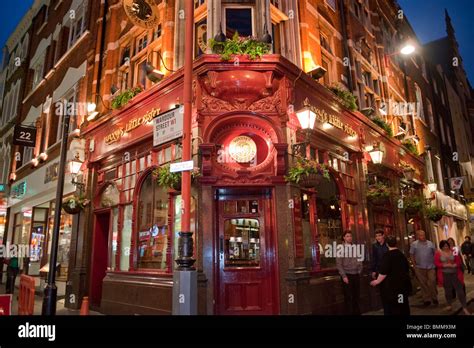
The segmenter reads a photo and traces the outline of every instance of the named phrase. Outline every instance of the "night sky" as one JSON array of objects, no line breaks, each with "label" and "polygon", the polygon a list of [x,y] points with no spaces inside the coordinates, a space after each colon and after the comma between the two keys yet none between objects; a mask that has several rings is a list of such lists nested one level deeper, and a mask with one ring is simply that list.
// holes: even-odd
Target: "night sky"
[{"label": "night sky", "polygon": [[[470,80],[474,85],[474,46],[470,41],[470,32],[474,26],[472,22],[474,17],[474,0],[398,0],[422,43],[428,42],[446,36],[444,17],[444,9],[447,9],[451,17],[456,31],[456,35],[460,45],[460,49],[464,60],[464,64]],[[16,1],[3,1],[0,13],[0,47],[3,47],[6,40],[11,33],[15,28],[22,16],[32,4],[34,0],[18,0]]]}]

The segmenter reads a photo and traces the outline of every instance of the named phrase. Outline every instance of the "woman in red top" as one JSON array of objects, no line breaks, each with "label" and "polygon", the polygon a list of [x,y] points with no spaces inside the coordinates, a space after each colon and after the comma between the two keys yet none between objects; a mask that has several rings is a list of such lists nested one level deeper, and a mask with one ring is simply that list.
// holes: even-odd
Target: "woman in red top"
[{"label": "woman in red top", "polygon": [[448,304],[445,310],[452,310],[452,305],[453,297],[452,290],[455,289],[458,298],[466,315],[472,315],[467,308],[466,296],[463,290],[464,280],[463,273],[461,267],[461,260],[458,254],[454,254],[447,240],[442,240],[439,245],[441,250],[436,252],[434,259],[434,262],[437,268],[437,272],[438,286],[444,286],[446,300]]}]

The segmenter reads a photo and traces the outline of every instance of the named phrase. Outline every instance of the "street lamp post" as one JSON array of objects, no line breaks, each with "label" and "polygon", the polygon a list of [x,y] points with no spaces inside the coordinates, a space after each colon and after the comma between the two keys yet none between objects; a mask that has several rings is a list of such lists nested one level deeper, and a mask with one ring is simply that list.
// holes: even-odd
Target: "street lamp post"
[{"label": "street lamp post", "polygon": [[55,282],[57,257],[62,204],[64,185],[65,169],[67,157],[69,128],[70,116],[68,108],[64,108],[66,111],[63,116],[62,138],[60,152],[60,157],[58,173],[58,180],[56,194],[55,206],[54,223],[53,228],[51,249],[49,263],[49,267],[47,285],[44,290],[44,295],[42,309],[42,315],[56,315],[57,288]]},{"label": "street lamp post", "polygon": [[[173,304],[173,314],[178,315],[193,315],[197,314],[197,273],[194,267],[195,260],[193,257],[193,234],[191,230],[191,171],[184,171],[182,174],[182,184],[181,188],[182,198],[182,211],[181,232],[179,232],[178,245],[178,258],[175,260],[178,266],[174,273]],[[182,158],[183,162],[192,160],[192,96],[194,24],[194,1],[185,1],[185,39],[184,82],[183,101],[184,107],[183,130],[183,149]]]}]

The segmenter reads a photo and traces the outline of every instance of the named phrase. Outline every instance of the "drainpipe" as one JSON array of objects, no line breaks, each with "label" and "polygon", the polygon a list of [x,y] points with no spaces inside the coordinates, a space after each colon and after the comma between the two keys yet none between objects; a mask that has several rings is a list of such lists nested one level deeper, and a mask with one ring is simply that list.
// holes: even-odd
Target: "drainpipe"
[{"label": "drainpipe", "polygon": [[101,78],[102,74],[103,57],[105,44],[106,22],[106,18],[108,10],[108,0],[104,0],[104,4],[102,8],[102,25],[101,30],[99,34],[101,35],[100,40],[100,45],[98,67],[98,68],[96,88],[95,94],[100,95]]},{"label": "drainpipe", "polygon": [[340,0],[342,1],[339,1],[340,13],[341,24],[343,37],[344,47],[344,55],[349,58],[349,66],[346,67],[347,71],[347,76],[349,88],[351,93],[353,93],[354,89],[354,87],[352,78],[351,65],[352,60],[350,58],[350,53],[348,43],[348,36],[346,22],[346,18],[344,0]]}]

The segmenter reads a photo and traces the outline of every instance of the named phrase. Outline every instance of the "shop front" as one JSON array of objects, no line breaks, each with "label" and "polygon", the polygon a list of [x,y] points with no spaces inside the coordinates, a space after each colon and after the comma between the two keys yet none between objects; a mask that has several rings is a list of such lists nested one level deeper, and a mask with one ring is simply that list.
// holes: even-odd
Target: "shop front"
[{"label": "shop front", "polygon": [[180,139],[182,132],[180,108],[175,105],[179,97],[179,80],[177,76],[167,80],[165,84],[136,96],[125,108],[116,111],[107,119],[103,119],[91,124],[84,132],[89,145],[86,164],[92,197],[92,204],[86,215],[84,226],[90,229],[90,236],[83,236],[89,245],[91,262],[86,262],[88,276],[85,280],[92,307],[108,314],[171,314],[172,278],[177,245],[177,234],[180,230],[181,216],[181,196],[178,187],[173,188],[160,183],[159,170],[167,167],[170,163],[179,161],[181,157]]},{"label": "shop front", "polygon": [[441,218],[441,220],[432,223],[433,232],[438,243],[442,240],[446,240],[449,238],[453,238],[458,248],[464,241],[464,237],[470,235],[468,213],[467,207],[457,200],[439,191],[435,193],[435,204],[437,207],[445,210],[447,214]]},{"label": "shop front", "polygon": [[[194,230],[196,267],[198,271],[198,305],[200,314],[337,314],[343,311],[342,287],[335,266],[335,253],[329,252],[340,242],[343,230],[351,230],[366,266],[370,258],[370,246],[375,228],[383,228],[387,234],[396,234],[403,244],[407,239],[407,223],[422,224],[415,211],[408,214],[395,208],[398,202],[392,197],[376,209],[367,206],[366,190],[373,181],[388,180],[388,185],[402,195],[418,193],[424,162],[400,150],[400,144],[389,138],[362,115],[344,110],[330,92],[278,55],[270,55],[260,62],[240,61],[239,65],[224,63],[216,56],[203,56],[195,62],[193,130],[193,159],[201,174],[193,183],[193,203],[192,226]],[[181,94],[181,76],[178,72],[134,98],[129,105],[87,126],[83,133],[87,141],[87,177],[93,202],[86,216],[85,230],[92,231],[83,237],[90,253],[86,258],[88,291],[93,307],[109,314],[171,314],[174,261],[177,255],[177,234],[180,230],[181,197],[179,187],[171,188],[159,180],[161,169],[181,159],[180,134],[169,135],[169,125],[162,124]],[[308,187],[288,182],[285,176],[298,159],[306,156],[328,168],[328,177],[316,185]],[[378,306],[365,269],[362,279],[362,310],[368,310]],[[300,110],[309,110],[315,115],[313,130],[303,131],[297,115]],[[376,164],[371,161],[369,144],[384,144],[384,159]],[[403,161],[414,167],[414,178],[406,179],[402,173]]]},{"label": "shop front", "polygon": [[[73,224],[72,216],[66,213],[60,208],[56,209],[55,202],[57,179],[58,162],[53,161],[20,180],[12,185],[9,198],[10,215],[9,234],[9,242],[16,244],[23,249],[28,249],[28,255],[20,260],[20,268],[24,274],[35,276],[45,275],[49,268],[49,258],[53,228],[54,216],[58,211],[61,215],[59,235],[57,279],[61,284],[61,293],[68,278],[69,255]],[[64,192],[64,199],[74,194],[75,188],[71,183],[70,175],[66,174]]]}]

